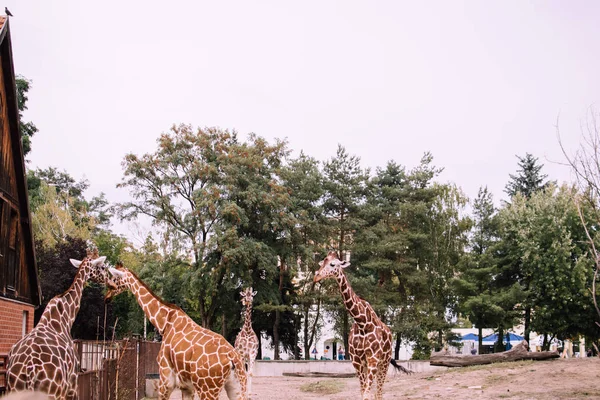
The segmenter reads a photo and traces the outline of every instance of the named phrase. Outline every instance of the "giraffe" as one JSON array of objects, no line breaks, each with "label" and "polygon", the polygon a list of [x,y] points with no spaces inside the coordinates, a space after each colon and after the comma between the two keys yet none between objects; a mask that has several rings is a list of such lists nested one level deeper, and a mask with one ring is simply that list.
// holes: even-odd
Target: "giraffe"
[{"label": "giraffe", "polygon": [[[247,400],[246,389],[246,374],[241,356],[222,336],[198,325],[178,306],[166,303],[151,291],[134,273],[125,268],[121,264],[109,269],[114,278],[105,297],[107,301],[118,294],[129,289],[135,297],[149,320],[162,336],[162,342],[157,359],[159,366],[159,400],[167,400],[178,383],[184,399],[192,399],[194,392],[203,400],[217,400],[224,385],[229,399]],[[237,388],[234,376],[237,380]]]},{"label": "giraffe", "polygon": [[245,363],[247,372],[247,392],[249,398],[251,394],[251,384],[253,373],[254,364],[258,353],[258,338],[252,327],[252,323],[251,319],[253,298],[257,293],[250,287],[240,292],[242,304],[245,308],[244,313],[244,324],[235,341],[235,348],[242,357]]},{"label": "giraffe", "polygon": [[83,289],[88,280],[98,283],[105,284],[110,280],[107,267],[104,263],[106,257],[98,257],[97,250],[88,253],[87,257],[80,261],[73,259],[69,259],[73,266],[79,269],[69,289],[51,299],[45,309],[36,327],[13,346],[8,354],[7,373],[7,384],[9,391],[28,391],[33,390],[45,393],[52,399],[77,399],[77,374],[79,370],[78,360],[71,335],[71,328],[79,310]]},{"label": "giraffe", "polygon": [[375,395],[376,400],[382,399],[383,393],[383,388],[390,362],[398,370],[407,373],[411,372],[397,364],[392,358],[392,334],[388,326],[382,322],[368,302],[360,298],[352,289],[342,269],[351,266],[349,262],[339,260],[336,252],[329,252],[326,258],[319,263],[320,269],[315,273],[314,282],[333,276],[337,281],[345,306],[349,313],[354,318],[354,323],[349,334],[348,353],[359,378],[362,398],[364,400],[368,399],[375,379],[377,383],[377,389]]}]

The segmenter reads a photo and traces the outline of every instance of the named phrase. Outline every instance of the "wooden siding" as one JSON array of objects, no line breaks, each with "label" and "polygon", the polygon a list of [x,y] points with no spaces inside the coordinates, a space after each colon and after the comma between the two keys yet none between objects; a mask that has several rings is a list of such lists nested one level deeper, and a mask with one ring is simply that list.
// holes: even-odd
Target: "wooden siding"
[{"label": "wooden siding", "polygon": [[16,162],[18,162],[14,154],[14,144],[12,140],[8,102],[7,98],[4,66],[3,53],[0,57],[0,148],[0,277],[0,296],[25,302],[32,303],[31,280],[29,276],[30,270],[27,265],[27,261],[24,236],[28,231],[28,227],[25,223],[29,217],[21,215],[23,209],[28,209],[20,205],[20,201],[27,201],[27,197],[22,200],[19,196],[17,179],[25,178],[17,175]]}]

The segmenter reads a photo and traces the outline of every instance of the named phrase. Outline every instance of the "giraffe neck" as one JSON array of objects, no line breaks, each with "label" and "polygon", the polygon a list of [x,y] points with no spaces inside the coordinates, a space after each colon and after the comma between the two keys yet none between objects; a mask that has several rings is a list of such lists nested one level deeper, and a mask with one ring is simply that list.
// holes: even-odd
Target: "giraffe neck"
[{"label": "giraffe neck", "polygon": [[242,331],[252,331],[252,322],[251,318],[252,314],[252,305],[251,303],[246,306],[244,313],[244,324],[242,328]]},{"label": "giraffe neck", "polygon": [[356,323],[362,326],[366,324],[368,320],[368,311],[364,301],[359,298],[352,289],[348,280],[343,271],[341,269],[336,277],[337,282],[344,302],[345,307]]},{"label": "giraffe neck", "polygon": [[70,334],[70,332],[80,307],[81,299],[84,287],[88,277],[88,265],[82,265],[78,270],[72,283],[68,290],[61,295],[55,297],[49,302],[40,319],[40,323],[51,323],[56,330],[62,330]]},{"label": "giraffe neck", "polygon": [[135,297],[148,319],[159,332],[163,336],[167,325],[168,315],[171,308],[167,305],[157,296],[153,293],[134,275],[128,272],[126,281],[129,288]]}]

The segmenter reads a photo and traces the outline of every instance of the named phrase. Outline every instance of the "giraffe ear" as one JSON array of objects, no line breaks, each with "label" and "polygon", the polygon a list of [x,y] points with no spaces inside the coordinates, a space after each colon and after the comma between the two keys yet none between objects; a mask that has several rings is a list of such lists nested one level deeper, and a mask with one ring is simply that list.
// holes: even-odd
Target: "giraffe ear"
[{"label": "giraffe ear", "polygon": [[82,261],[79,261],[75,259],[70,259],[70,261],[75,268],[79,268],[82,263]]},{"label": "giraffe ear", "polygon": [[257,293],[257,291],[253,291],[252,296],[254,297]]},{"label": "giraffe ear", "polygon": [[122,278],[125,276],[125,273],[116,269],[112,267],[109,267],[109,271],[112,275],[117,277]]},{"label": "giraffe ear", "polygon": [[324,262],[324,260],[322,260],[318,263],[319,267],[321,267],[322,269]]},{"label": "giraffe ear", "polygon": [[350,262],[344,261],[340,264],[341,268],[346,268],[350,266],[351,264]]},{"label": "giraffe ear", "polygon": [[106,260],[106,256],[103,256],[93,260],[91,265],[95,267],[102,264],[104,264],[105,260]]}]

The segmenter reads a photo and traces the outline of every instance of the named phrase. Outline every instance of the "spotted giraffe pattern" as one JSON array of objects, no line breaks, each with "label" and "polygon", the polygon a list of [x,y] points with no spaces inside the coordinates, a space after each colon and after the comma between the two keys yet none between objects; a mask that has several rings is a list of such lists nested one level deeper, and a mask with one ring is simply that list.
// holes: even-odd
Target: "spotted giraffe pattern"
[{"label": "spotted giraffe pattern", "polygon": [[343,271],[351,263],[340,261],[336,252],[330,252],[326,258],[319,263],[320,269],[315,273],[314,281],[317,282],[325,278],[334,277],[337,281],[346,309],[355,321],[349,333],[348,353],[359,378],[362,398],[364,400],[368,399],[373,386],[376,380],[377,386],[375,396],[376,400],[382,399],[383,393],[383,388],[390,362],[397,369],[407,373],[411,372],[396,364],[392,357],[392,334],[388,326],[382,322],[368,302],[358,297],[352,289]]},{"label": "spotted giraffe pattern", "polygon": [[162,337],[162,342],[157,359],[159,366],[159,399],[167,400],[178,383],[183,399],[192,399],[194,392],[203,400],[216,400],[224,386],[229,399],[247,400],[246,391],[246,374],[241,356],[237,352],[222,336],[199,326],[179,307],[166,303],[153,293],[134,273],[120,265],[116,268],[109,268],[114,277],[106,296],[107,300],[128,289],[133,293],[143,311]]},{"label": "spotted giraffe pattern", "polygon": [[71,335],[71,328],[79,310],[83,289],[88,280],[98,283],[105,284],[110,280],[107,267],[104,263],[105,257],[97,257],[97,253],[88,254],[82,261],[71,259],[71,263],[78,269],[73,282],[68,290],[50,300],[36,327],[13,346],[8,354],[7,373],[7,383],[9,391],[26,391],[33,390],[42,392],[48,395],[50,399],[77,399],[77,374],[79,370],[78,360]]},{"label": "spotted giraffe pattern", "polygon": [[235,341],[235,348],[242,357],[247,369],[247,394],[249,398],[251,394],[251,387],[254,365],[258,352],[258,338],[252,327],[252,309],[253,299],[257,292],[253,292],[251,287],[240,292],[242,305],[244,306],[244,324]]}]

